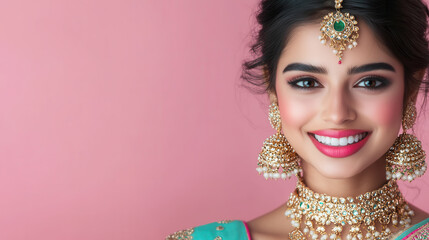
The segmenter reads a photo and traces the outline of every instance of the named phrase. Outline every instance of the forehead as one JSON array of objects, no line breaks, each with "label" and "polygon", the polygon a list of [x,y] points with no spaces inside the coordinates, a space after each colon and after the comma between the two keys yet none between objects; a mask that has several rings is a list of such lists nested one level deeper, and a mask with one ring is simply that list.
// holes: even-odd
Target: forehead
[{"label": "forehead", "polygon": [[343,55],[342,64],[338,64],[338,57],[333,53],[333,49],[329,45],[329,40],[325,45],[321,44],[318,38],[321,34],[320,29],[320,24],[309,24],[298,26],[293,30],[285,47],[283,50],[279,60],[279,67],[284,66],[293,62],[298,62],[322,66],[329,70],[343,69],[354,66],[377,62],[384,62],[392,65],[400,72],[402,72],[402,65],[376,37],[375,35],[365,23],[361,22],[359,25],[359,37],[357,40],[358,45],[355,48],[346,50]]}]

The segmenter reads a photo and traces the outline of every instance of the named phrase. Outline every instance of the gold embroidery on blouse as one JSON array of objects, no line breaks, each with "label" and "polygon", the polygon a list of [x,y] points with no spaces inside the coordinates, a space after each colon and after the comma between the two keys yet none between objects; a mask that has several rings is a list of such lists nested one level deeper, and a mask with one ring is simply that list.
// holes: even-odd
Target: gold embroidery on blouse
[{"label": "gold embroidery on blouse", "polygon": [[221,220],[223,221],[218,221],[218,223],[222,224],[226,224],[232,222],[232,220]]},{"label": "gold embroidery on blouse", "polygon": [[429,239],[429,222],[421,227],[414,233],[410,236],[409,236],[405,239],[414,240],[425,240]]},{"label": "gold embroidery on blouse", "polygon": [[189,229],[178,231],[168,236],[167,236],[166,240],[191,240],[194,238],[191,236],[194,231],[194,228],[191,228]]},{"label": "gold embroidery on blouse", "polygon": [[216,229],[217,231],[221,231],[225,229],[224,228],[223,226],[217,226]]}]

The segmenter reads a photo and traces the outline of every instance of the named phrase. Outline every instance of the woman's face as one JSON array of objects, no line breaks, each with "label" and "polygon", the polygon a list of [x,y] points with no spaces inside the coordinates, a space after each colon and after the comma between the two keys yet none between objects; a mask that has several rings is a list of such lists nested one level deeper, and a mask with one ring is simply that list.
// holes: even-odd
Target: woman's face
[{"label": "woman's face", "polygon": [[359,33],[358,46],[351,50],[346,50],[343,57],[342,64],[338,64],[338,58],[327,44],[323,45],[319,42],[320,24],[304,25],[296,28],[293,33],[279,60],[276,76],[276,94],[281,115],[283,132],[290,143],[304,161],[304,171],[310,169],[330,178],[350,178],[360,173],[382,158],[397,137],[401,123],[404,88],[403,68],[399,61],[392,56],[376,38],[372,32],[365,24],[361,23]]}]

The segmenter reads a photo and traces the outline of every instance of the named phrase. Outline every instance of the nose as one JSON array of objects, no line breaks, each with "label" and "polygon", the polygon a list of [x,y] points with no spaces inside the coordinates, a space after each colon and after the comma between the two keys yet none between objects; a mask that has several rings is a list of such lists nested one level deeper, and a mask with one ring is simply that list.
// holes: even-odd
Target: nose
[{"label": "nose", "polygon": [[322,103],[321,113],[322,115],[322,119],[326,121],[334,124],[339,125],[355,120],[357,116],[354,105],[351,95],[348,91],[344,89],[339,88],[337,89],[331,89],[325,97]]}]

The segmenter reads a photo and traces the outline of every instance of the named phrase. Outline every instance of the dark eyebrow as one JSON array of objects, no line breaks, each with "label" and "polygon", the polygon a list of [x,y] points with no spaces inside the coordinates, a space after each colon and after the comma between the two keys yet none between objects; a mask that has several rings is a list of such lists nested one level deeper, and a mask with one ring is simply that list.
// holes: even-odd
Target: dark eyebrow
[{"label": "dark eyebrow", "polygon": [[373,63],[360,66],[356,67],[352,67],[348,72],[349,75],[352,74],[362,73],[365,72],[377,70],[386,70],[390,71],[395,72],[395,70],[393,66],[389,64],[381,62],[379,63]]},{"label": "dark eyebrow", "polygon": [[308,64],[296,63],[292,63],[288,65],[287,65],[283,71],[283,73],[287,72],[288,71],[301,71],[315,73],[322,73],[326,74],[327,72],[327,70],[326,69],[322,67],[318,67],[313,65]]}]

